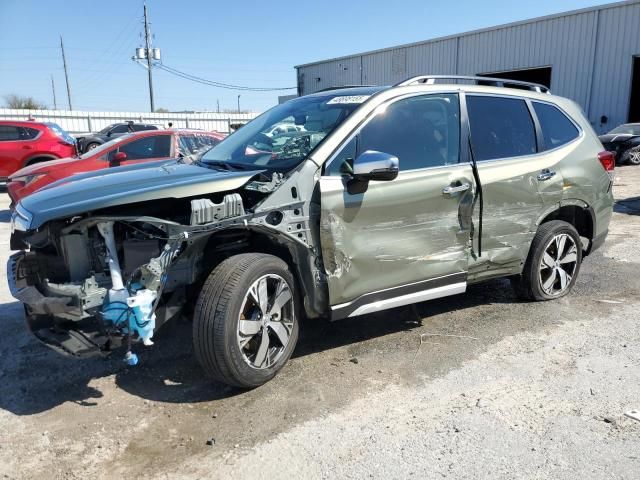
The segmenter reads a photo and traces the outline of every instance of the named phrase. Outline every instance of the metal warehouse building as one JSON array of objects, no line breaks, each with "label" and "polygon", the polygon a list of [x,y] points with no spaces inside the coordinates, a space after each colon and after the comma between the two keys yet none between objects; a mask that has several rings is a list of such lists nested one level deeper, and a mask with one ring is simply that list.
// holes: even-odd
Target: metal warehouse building
[{"label": "metal warehouse building", "polygon": [[305,95],[330,87],[349,85],[380,85],[393,84],[414,75],[427,74],[480,75],[531,81],[551,86],[552,93],[573,99],[582,106],[595,129],[600,133],[628,121],[640,122],[640,0],[631,0],[513,23],[446,37],[321,61],[297,66],[298,94]]}]

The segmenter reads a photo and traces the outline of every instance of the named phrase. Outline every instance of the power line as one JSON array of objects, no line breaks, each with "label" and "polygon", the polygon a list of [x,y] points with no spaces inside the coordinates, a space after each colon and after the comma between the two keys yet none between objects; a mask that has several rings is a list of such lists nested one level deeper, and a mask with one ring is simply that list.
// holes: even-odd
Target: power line
[{"label": "power line", "polygon": [[252,87],[229,84],[210,80],[183,72],[162,63],[158,63],[154,66],[169,73],[188,80],[210,86],[232,90],[249,91],[261,92],[282,91],[295,89],[298,87]]}]

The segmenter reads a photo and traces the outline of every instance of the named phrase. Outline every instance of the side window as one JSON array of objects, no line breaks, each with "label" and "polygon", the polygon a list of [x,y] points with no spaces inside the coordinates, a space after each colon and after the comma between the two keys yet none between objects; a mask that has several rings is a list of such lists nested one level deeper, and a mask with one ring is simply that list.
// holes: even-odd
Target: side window
[{"label": "side window", "polygon": [[128,125],[118,125],[112,129],[111,132],[113,134],[118,134],[130,132],[129,131]]},{"label": "side window", "polygon": [[477,161],[514,157],[533,154],[537,151],[534,124],[525,101],[521,99],[501,97],[467,95],[467,107],[470,125],[473,152]]},{"label": "side window", "polygon": [[539,121],[543,136],[544,144],[546,150],[555,148],[568,143],[578,137],[579,132],[575,125],[568,119],[566,115],[553,105],[537,102],[533,102],[534,108]]},{"label": "side window", "polygon": [[10,126],[0,126],[0,141],[7,141],[20,140],[20,133],[18,127]]},{"label": "side window", "polygon": [[142,124],[136,124],[132,125],[134,131],[143,131],[154,130],[158,129],[155,126]]},{"label": "side window", "polygon": [[27,127],[21,127],[20,129],[21,139],[26,140],[31,140],[36,138],[40,132],[36,129]]},{"label": "side window", "polygon": [[169,157],[171,149],[170,147],[171,135],[160,135],[158,136],[151,136],[132,141],[127,144],[121,146],[117,151],[127,153],[127,160],[133,160]]},{"label": "side window", "polygon": [[343,147],[331,164],[325,174],[330,175],[339,175],[350,172],[353,159],[357,154],[369,150],[384,152],[398,157],[401,171],[455,164],[459,162],[460,130],[459,100],[457,94],[435,94],[407,98],[391,104],[375,113],[373,118],[364,125],[357,136],[357,141],[353,140]]}]

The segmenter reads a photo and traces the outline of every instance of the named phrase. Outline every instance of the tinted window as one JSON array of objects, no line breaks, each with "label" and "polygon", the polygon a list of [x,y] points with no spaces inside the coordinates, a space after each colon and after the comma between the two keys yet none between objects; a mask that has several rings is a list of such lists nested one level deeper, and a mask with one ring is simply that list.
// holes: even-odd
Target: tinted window
[{"label": "tinted window", "polygon": [[398,157],[401,170],[410,170],[458,163],[459,151],[459,105],[457,95],[426,95],[404,99],[391,104],[387,108],[376,113],[373,119],[366,124],[359,133],[358,146],[358,153],[370,150],[384,152]]},{"label": "tinted window", "polygon": [[117,151],[127,153],[127,160],[147,159],[154,158],[169,157],[171,148],[170,147],[171,135],[160,135],[156,136],[145,137],[121,146]]},{"label": "tinted window", "polygon": [[111,131],[112,134],[126,133],[130,131],[128,125],[116,125]]},{"label": "tinted window", "polygon": [[534,124],[525,101],[521,99],[484,96],[476,96],[468,95],[467,104],[473,149],[476,160],[488,160],[520,156],[532,154],[537,151]]},{"label": "tinted window", "polygon": [[145,125],[135,124],[132,126],[134,131],[141,131],[154,130],[158,129],[154,126],[152,125]]},{"label": "tinted window", "polygon": [[18,127],[10,126],[6,126],[0,125],[0,141],[5,141],[20,140],[20,133]]},{"label": "tinted window", "polygon": [[534,108],[539,121],[542,132],[545,149],[551,149],[566,144],[579,136],[579,131],[575,126],[567,117],[567,116],[554,106],[547,104],[537,102],[533,102]]},{"label": "tinted window", "polygon": [[37,129],[25,127],[23,127],[19,130],[21,130],[21,135],[22,139],[29,140],[36,138],[40,132]]}]

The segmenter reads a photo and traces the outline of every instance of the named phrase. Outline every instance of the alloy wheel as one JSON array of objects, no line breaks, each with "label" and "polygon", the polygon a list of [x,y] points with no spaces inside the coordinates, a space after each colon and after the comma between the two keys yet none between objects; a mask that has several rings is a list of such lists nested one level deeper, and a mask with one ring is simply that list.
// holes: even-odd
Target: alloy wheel
[{"label": "alloy wheel", "polygon": [[553,296],[559,296],[565,292],[569,287],[572,279],[576,270],[578,255],[577,246],[573,238],[569,234],[562,233],[553,237],[545,249],[539,267],[539,279],[542,290],[548,295]]},{"label": "alloy wheel", "polygon": [[292,291],[286,280],[276,274],[267,274],[256,280],[250,287],[245,295],[240,311],[237,333],[237,339],[239,347],[244,359],[252,368],[263,369],[271,367],[278,361],[285,351],[290,339],[295,321]]}]

